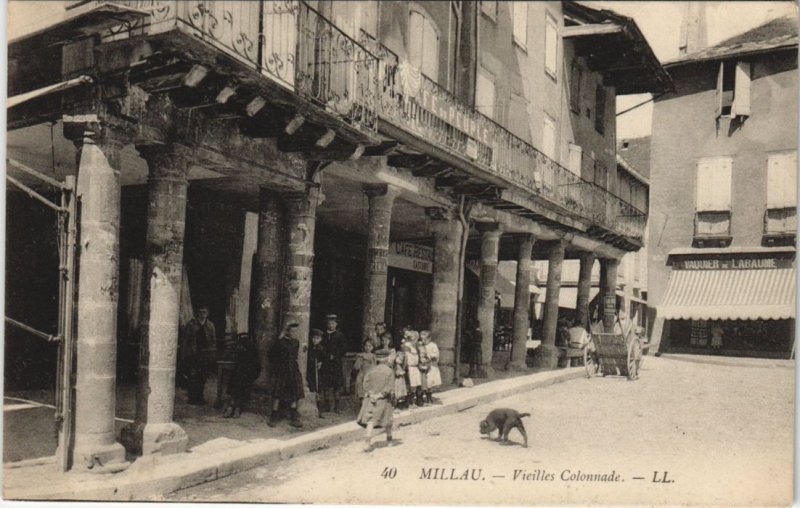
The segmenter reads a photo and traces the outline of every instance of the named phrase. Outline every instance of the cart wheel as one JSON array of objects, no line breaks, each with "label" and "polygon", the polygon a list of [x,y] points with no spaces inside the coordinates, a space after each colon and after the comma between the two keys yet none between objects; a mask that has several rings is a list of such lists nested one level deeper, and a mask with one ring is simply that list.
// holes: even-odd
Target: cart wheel
[{"label": "cart wheel", "polygon": [[588,378],[595,376],[599,370],[599,365],[594,355],[589,352],[589,347],[585,346],[583,353],[583,360],[587,375]]}]

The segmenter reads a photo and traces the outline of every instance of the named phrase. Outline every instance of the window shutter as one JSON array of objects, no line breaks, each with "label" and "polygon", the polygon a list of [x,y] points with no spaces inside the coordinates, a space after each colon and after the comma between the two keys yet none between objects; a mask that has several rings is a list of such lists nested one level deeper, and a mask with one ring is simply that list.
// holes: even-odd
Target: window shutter
[{"label": "window shutter", "polygon": [[549,116],[545,116],[544,120],[543,129],[542,152],[550,158],[555,160],[556,141],[555,130],[555,122]]},{"label": "window shutter", "polygon": [[697,211],[722,211],[730,209],[731,185],[731,159],[715,159],[698,162],[697,171],[696,206]]},{"label": "window shutter", "polygon": [[751,109],[750,106],[750,94],[751,66],[749,62],[736,62],[735,78],[734,101],[732,107],[731,116],[750,116]]},{"label": "window shutter", "polygon": [[796,187],[797,169],[796,152],[791,154],[783,154],[770,157],[768,161],[767,180],[767,209],[773,209],[791,207],[796,206]]},{"label": "window shutter", "polygon": [[713,209],[719,211],[726,210],[730,210],[731,204],[731,177],[732,161],[729,159],[719,159],[715,162],[712,174],[712,183],[711,187],[712,191],[711,196]]},{"label": "window shutter", "polygon": [[527,2],[512,2],[512,14],[513,18],[512,23],[513,40],[523,47],[526,47],[527,41]]},{"label": "window shutter", "polygon": [[575,174],[580,176],[581,174],[582,150],[581,146],[570,142],[569,147],[569,152],[568,169]]},{"label": "window shutter", "polygon": [[718,74],[717,82],[716,95],[716,117],[719,118],[722,114],[723,85],[723,79],[724,63],[720,63]]},{"label": "window shutter", "polygon": [[411,11],[409,19],[409,30],[408,53],[409,62],[414,66],[418,68],[422,68],[423,36],[424,38],[423,29],[424,20],[422,15],[415,11]]},{"label": "window shutter", "polygon": [[545,54],[545,68],[551,75],[555,76],[557,71],[558,34],[558,30],[556,22],[548,15],[546,18]]},{"label": "window shutter", "polygon": [[424,29],[424,33],[422,61],[422,70],[425,75],[431,79],[437,82],[439,81],[438,71],[439,63],[439,36],[430,20],[426,20],[423,24]]}]

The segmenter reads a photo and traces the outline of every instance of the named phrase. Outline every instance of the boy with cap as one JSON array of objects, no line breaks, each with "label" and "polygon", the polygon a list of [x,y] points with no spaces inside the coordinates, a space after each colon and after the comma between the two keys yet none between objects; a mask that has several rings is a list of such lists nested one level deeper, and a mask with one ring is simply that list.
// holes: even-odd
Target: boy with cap
[{"label": "boy with cap", "polygon": [[385,429],[387,442],[392,443],[393,409],[391,401],[393,395],[395,375],[392,369],[387,365],[390,352],[385,349],[380,349],[375,354],[377,361],[377,365],[369,370],[365,375],[363,381],[364,397],[357,421],[359,425],[366,428],[366,442],[364,452],[372,451],[371,442],[373,429]]},{"label": "boy with cap", "polygon": [[327,357],[323,342],[323,332],[317,328],[311,330],[311,338],[307,358],[307,366],[306,377],[309,391],[316,394],[316,404],[319,418],[323,418],[322,412],[323,394],[326,389],[327,374]]},{"label": "boy with cap", "polygon": [[[343,363],[343,358],[346,352],[347,346],[347,339],[341,331],[338,331],[338,315],[329,313],[326,317],[326,328],[323,335],[323,345],[327,354],[327,367],[329,367],[331,376],[330,383],[326,385],[326,388],[330,388],[332,392],[333,404],[333,411],[339,414],[340,410],[339,396],[340,392],[344,386]],[[331,394],[325,393],[326,405],[330,406],[328,396]]]}]

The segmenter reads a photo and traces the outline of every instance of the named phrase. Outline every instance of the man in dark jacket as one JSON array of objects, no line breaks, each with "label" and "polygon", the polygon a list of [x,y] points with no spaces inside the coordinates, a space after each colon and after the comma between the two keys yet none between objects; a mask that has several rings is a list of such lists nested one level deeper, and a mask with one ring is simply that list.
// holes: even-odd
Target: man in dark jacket
[{"label": "man in dark jacket", "polygon": [[199,306],[195,315],[184,328],[181,352],[181,360],[185,367],[188,378],[187,382],[188,400],[189,404],[198,405],[204,405],[204,389],[208,371],[215,360],[216,344],[215,326],[208,318],[208,308],[204,306]]},{"label": "man in dark jacket", "polygon": [[[327,393],[332,394],[333,402],[333,411],[340,414],[340,400],[339,396],[344,385],[343,364],[343,359],[347,349],[347,339],[341,331],[338,331],[338,316],[335,314],[330,314],[326,316],[326,327],[323,338],[323,344],[328,355],[328,366],[332,375],[331,376],[329,388],[333,389]],[[325,405],[330,408],[330,400],[325,400]]]}]

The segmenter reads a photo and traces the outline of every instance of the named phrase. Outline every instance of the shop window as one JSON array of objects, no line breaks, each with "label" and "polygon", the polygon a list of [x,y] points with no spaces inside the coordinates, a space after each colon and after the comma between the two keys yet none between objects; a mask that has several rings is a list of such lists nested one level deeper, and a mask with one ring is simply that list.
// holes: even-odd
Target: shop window
[{"label": "shop window", "polygon": [[476,90],[475,109],[490,118],[495,119],[495,106],[496,94],[494,77],[481,67],[478,70],[476,78]]},{"label": "shop window", "polygon": [[556,20],[548,14],[546,15],[545,36],[545,71],[552,79],[557,79],[557,65],[558,43],[558,28]]},{"label": "shop window", "polygon": [[427,13],[421,7],[413,6],[409,15],[409,49],[408,54],[409,62],[421,70],[424,75],[438,83],[439,71],[439,46],[440,36],[439,29]]},{"label": "shop window", "polygon": [[718,72],[716,94],[717,105],[716,112],[717,117],[748,117],[750,113],[750,93],[751,67],[749,62],[721,62]]},{"label": "shop window", "polygon": [[599,133],[604,135],[605,127],[605,120],[606,98],[606,91],[604,87],[600,85],[596,86],[595,103],[595,130]]},{"label": "shop window", "polygon": [[515,43],[523,49],[527,50],[527,21],[528,17],[527,6],[527,2],[512,2],[512,17],[513,25],[512,29],[513,35],[513,42]]},{"label": "shop window", "polygon": [[[767,191],[766,208],[764,224],[764,235],[768,237],[788,236],[793,241],[797,227],[796,209],[797,161],[797,152],[770,155],[767,165]],[[768,244],[775,244],[775,240],[766,239]]]},{"label": "shop window", "polygon": [[704,159],[698,162],[696,178],[696,206],[694,240],[694,247],[726,246],[730,244],[731,218],[731,181],[732,159],[726,157],[718,158]]},{"label": "shop window", "polygon": [[571,65],[569,89],[570,89],[570,108],[573,113],[580,113],[580,95],[581,89],[582,69],[578,61],[573,60]]}]

